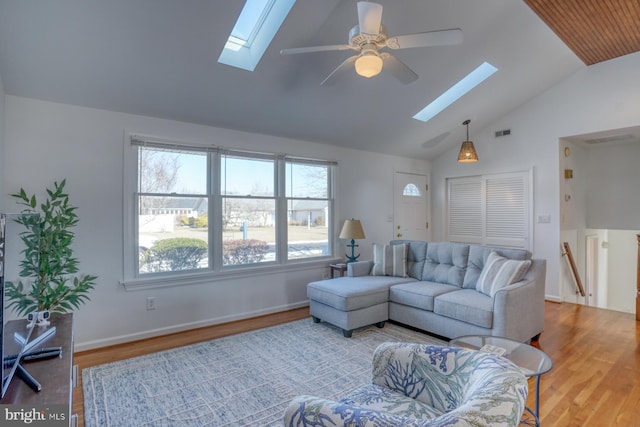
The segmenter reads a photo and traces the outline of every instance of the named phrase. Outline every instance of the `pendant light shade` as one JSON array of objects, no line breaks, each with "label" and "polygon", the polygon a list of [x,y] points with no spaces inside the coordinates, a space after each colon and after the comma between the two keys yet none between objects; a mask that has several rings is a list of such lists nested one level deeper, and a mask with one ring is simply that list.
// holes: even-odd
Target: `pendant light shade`
[{"label": "pendant light shade", "polygon": [[463,122],[467,129],[467,138],[462,144],[458,157],[457,161],[461,163],[465,163],[476,162],[478,161],[478,156],[472,141],[469,138],[469,131],[468,126],[471,120],[467,120]]}]

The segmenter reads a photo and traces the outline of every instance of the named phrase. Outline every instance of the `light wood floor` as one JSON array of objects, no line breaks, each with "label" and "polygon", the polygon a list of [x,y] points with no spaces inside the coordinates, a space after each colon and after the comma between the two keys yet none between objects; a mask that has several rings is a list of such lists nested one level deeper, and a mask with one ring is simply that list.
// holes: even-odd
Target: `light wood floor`
[{"label": "light wood floor", "polygon": [[[550,356],[554,363],[553,369],[542,377],[540,388],[541,426],[595,426],[640,426],[640,331],[634,315],[565,303],[561,304],[546,302],[545,331],[542,335],[538,346]],[[121,345],[76,353],[73,358],[80,371],[88,367],[251,330],[308,317],[308,307],[290,311]],[[73,410],[79,417],[79,426],[84,426],[82,385],[79,377],[79,386],[74,389]],[[529,406],[533,408],[534,382],[530,380]]]}]

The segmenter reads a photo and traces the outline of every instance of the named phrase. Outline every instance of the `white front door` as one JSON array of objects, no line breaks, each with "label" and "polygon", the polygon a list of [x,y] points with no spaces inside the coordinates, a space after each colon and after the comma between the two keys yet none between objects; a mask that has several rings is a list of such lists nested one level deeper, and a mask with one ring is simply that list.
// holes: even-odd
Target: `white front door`
[{"label": "white front door", "polygon": [[401,172],[396,172],[394,178],[394,239],[423,240],[428,240],[430,236],[428,211],[429,213],[428,205],[429,201],[428,192],[428,176],[420,174]]}]

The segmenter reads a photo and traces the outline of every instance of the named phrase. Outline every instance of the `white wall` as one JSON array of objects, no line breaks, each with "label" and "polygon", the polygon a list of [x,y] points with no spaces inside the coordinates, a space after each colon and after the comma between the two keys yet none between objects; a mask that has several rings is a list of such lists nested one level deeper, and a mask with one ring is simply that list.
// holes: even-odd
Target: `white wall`
[{"label": "white wall", "polygon": [[[561,146],[571,147],[570,157],[561,156],[561,174],[565,167],[573,170],[573,179],[561,179],[561,213],[566,217],[561,234],[563,241],[570,242],[582,280],[586,277],[585,243],[587,235],[598,235],[601,243],[606,243],[606,248],[599,247],[599,273],[597,307],[635,313],[634,305],[637,246],[636,235],[640,229],[640,185],[640,169],[636,166],[640,155],[640,145],[633,142],[588,146],[562,141]],[[565,301],[585,303],[585,299],[573,293],[573,281],[564,262],[561,266],[568,274],[562,276],[561,291]],[[570,197],[568,202],[564,196]]]},{"label": "white wall", "polygon": [[[459,147],[455,147],[432,162],[432,185],[434,192],[433,205],[443,207],[434,211],[434,239],[444,238],[444,181],[446,177],[530,169],[535,168],[534,191],[534,219],[539,215],[551,215],[551,224],[534,224],[533,257],[547,259],[546,295],[551,300],[563,300],[560,288],[562,255],[560,230],[562,226],[559,162],[559,142],[561,137],[612,129],[630,127],[640,124],[640,85],[637,77],[640,71],[640,52],[605,62],[587,67],[498,120],[480,132],[471,132],[471,138],[476,146],[481,161],[474,164],[459,164],[455,161]],[[512,135],[495,139],[492,132],[499,129],[512,129]],[[570,223],[574,218],[563,218]]]},{"label": "white wall", "polygon": [[[588,150],[587,160],[585,164],[589,191],[586,208],[587,216],[587,225],[591,228],[630,229],[640,229],[640,184],[640,143],[627,143],[603,147],[595,147]],[[637,123],[640,123],[640,112],[638,112]]]},{"label": "white wall", "polygon": [[618,311],[630,313],[635,313],[636,281],[636,269],[638,246],[637,244],[636,231],[626,230],[608,230],[608,247],[607,308]]},{"label": "white wall", "polygon": [[[201,285],[126,292],[120,282],[123,278],[123,134],[128,131],[181,141],[209,142],[226,147],[242,148],[338,161],[337,192],[337,221],[340,227],[344,219],[354,217],[362,220],[368,238],[359,242],[363,260],[371,257],[371,243],[389,241],[394,233],[387,217],[393,213],[393,170],[429,170],[426,162],[341,148],[313,143],[86,108],[10,96],[6,96],[5,160],[2,172],[6,194],[23,187],[29,192],[41,193],[56,180],[66,179],[72,203],[77,206],[80,219],[76,232],[76,248],[82,272],[99,276],[91,301],[76,312],[75,323],[76,350],[80,350],[200,326],[278,311],[307,304],[306,283],[327,274],[327,268],[297,269],[235,279],[225,279]],[[145,301],[148,296],[157,297],[157,310],[146,312]],[[341,255],[345,248],[341,244],[337,254]],[[5,196],[5,203],[14,203]]]},{"label": "white wall", "polygon": [[5,97],[4,88],[2,78],[0,75],[0,212],[5,212],[2,195],[5,193],[4,188],[4,179],[2,171],[4,168],[4,120],[5,112],[4,114]]}]

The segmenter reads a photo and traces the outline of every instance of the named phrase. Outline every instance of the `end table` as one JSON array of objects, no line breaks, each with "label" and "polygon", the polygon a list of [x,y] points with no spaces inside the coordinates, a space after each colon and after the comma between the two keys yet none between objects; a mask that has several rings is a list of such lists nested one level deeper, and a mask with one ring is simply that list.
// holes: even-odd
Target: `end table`
[{"label": "end table", "polygon": [[343,277],[345,274],[347,270],[347,264],[345,263],[333,263],[335,264],[330,264],[329,266],[331,270],[331,278],[334,278],[336,272],[338,273],[338,277]]}]

